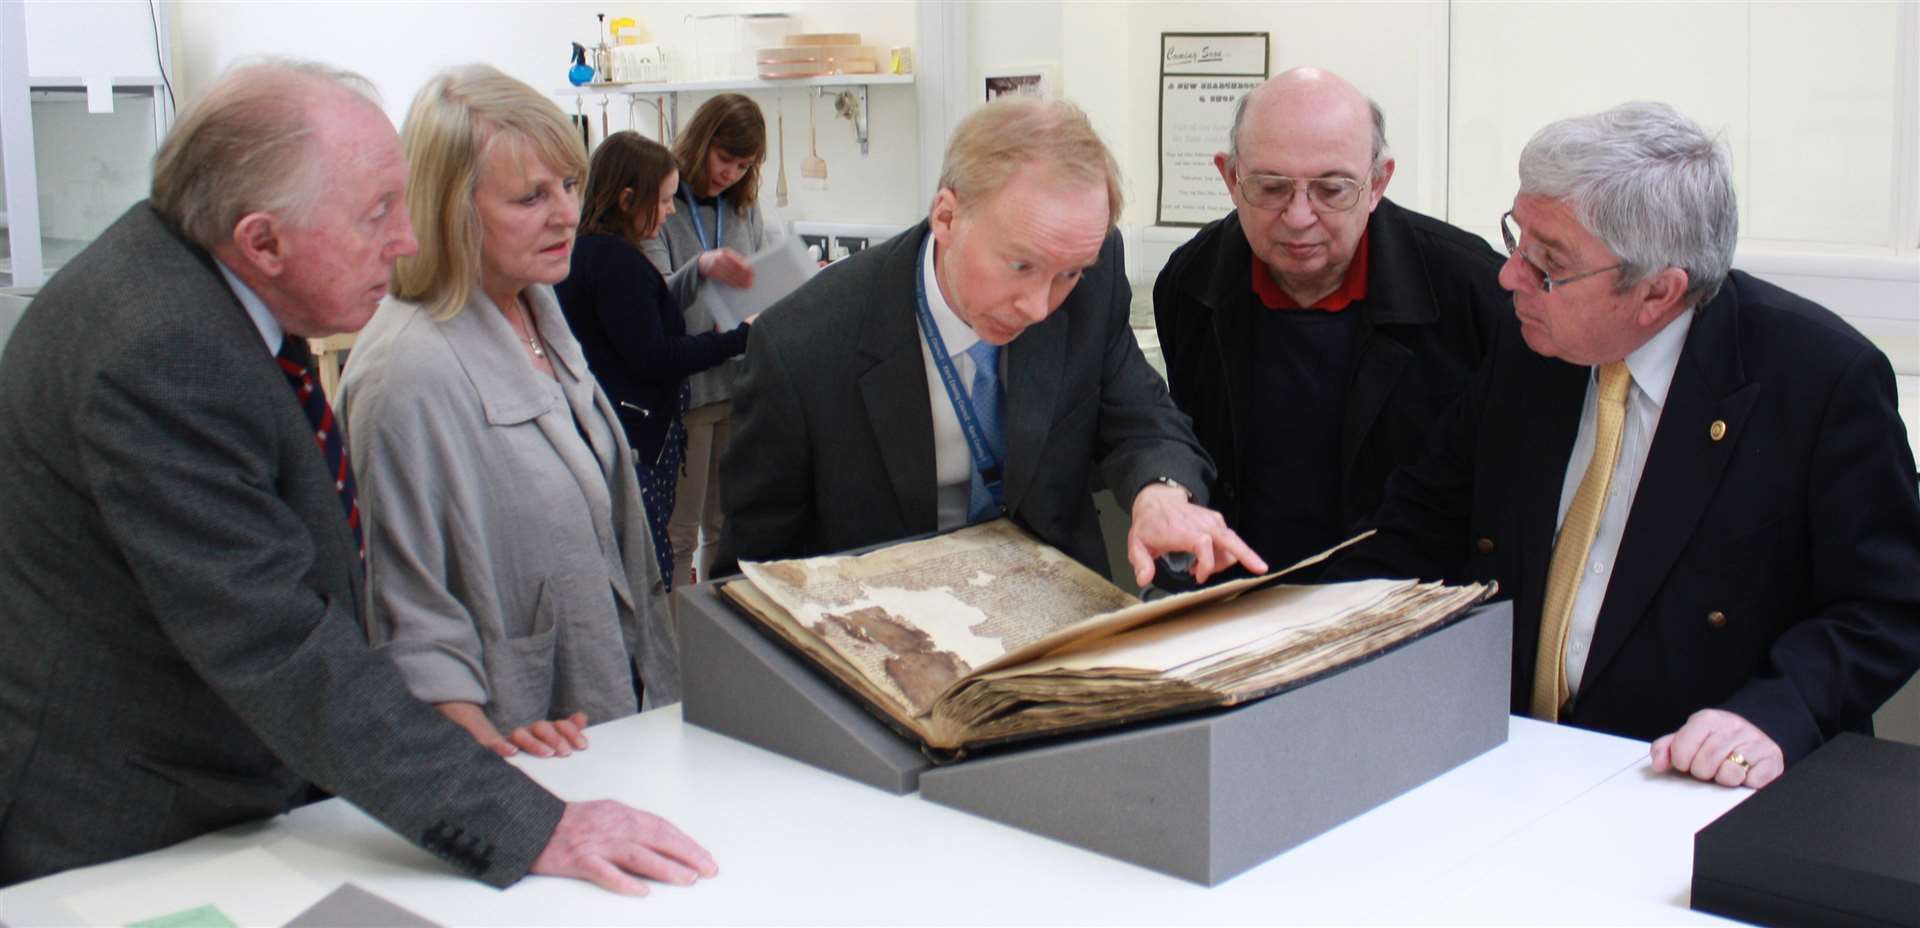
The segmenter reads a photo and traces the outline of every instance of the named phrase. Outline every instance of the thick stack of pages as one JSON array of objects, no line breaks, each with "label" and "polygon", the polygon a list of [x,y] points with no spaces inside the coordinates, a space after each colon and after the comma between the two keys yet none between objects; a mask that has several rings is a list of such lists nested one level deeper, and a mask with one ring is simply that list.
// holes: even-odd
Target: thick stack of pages
[{"label": "thick stack of pages", "polygon": [[1490,588],[1387,580],[1313,586],[1281,585],[1283,575],[1323,559],[1337,547],[1279,572],[1143,603],[1063,554],[1001,520],[862,554],[742,565],[745,578],[722,585],[722,593],[852,691],[901,731],[933,749],[952,750],[1242,702],[1280,691],[1418,636],[1487,598]]}]

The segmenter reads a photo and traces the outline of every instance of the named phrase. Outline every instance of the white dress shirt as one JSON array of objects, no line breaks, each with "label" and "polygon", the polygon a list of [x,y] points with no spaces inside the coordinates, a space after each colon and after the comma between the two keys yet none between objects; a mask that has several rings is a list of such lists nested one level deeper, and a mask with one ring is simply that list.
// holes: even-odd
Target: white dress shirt
[{"label": "white dress shirt", "polygon": [[[1564,660],[1569,693],[1578,694],[1597,621],[1645,463],[1693,317],[1691,308],[1625,359],[1631,378],[1619,454],[1594,538],[1574,596]],[[1556,520],[1556,538],[1590,462],[1596,440],[1597,368],[1591,369],[1577,439],[1569,458]]]},{"label": "white dress shirt", "polygon": [[[927,377],[934,440],[937,496],[937,526],[942,531],[964,525],[969,514],[971,479],[974,469],[971,451],[950,400],[923,330],[919,344]],[[930,313],[949,353],[961,384],[969,398],[976,367],[967,352],[979,339],[976,333],[952,311],[940,290],[934,271],[933,253],[936,243],[925,250],[921,273]]]},{"label": "white dress shirt", "polygon": [[283,329],[259,296],[229,269],[216,259],[216,266],[258,329],[271,354],[278,355],[284,340]]}]

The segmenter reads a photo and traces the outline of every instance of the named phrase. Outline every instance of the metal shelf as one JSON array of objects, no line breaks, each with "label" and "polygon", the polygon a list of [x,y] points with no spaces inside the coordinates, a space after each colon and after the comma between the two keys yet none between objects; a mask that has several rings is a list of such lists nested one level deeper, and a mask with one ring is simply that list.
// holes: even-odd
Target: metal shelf
[{"label": "metal shelf", "polygon": [[817,95],[824,95],[826,88],[847,88],[857,99],[855,128],[862,155],[869,154],[869,86],[897,86],[914,84],[914,75],[876,74],[850,74],[772,80],[753,78],[694,81],[595,83],[577,87],[567,87],[554,91],[555,96],[581,98],[592,96],[605,97],[615,95],[665,97],[667,109],[663,123],[663,143],[670,144],[678,126],[678,101],[680,93],[710,93],[731,91],[808,89]]},{"label": "metal shelf", "polygon": [[806,78],[769,79],[749,78],[691,81],[596,83],[578,87],[566,87],[554,92],[560,96],[581,96],[607,94],[645,95],[663,95],[683,92],[704,93],[744,90],[774,90],[795,87],[820,87],[912,85],[916,76],[876,73],[834,75]]}]

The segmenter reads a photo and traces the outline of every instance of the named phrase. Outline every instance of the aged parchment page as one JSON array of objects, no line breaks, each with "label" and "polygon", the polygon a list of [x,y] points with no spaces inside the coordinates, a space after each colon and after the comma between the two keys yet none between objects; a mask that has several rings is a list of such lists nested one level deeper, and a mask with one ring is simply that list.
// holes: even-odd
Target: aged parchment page
[{"label": "aged parchment page", "polygon": [[1057,550],[1040,543],[1004,519],[864,554],[767,563],[742,562],[742,570],[754,586],[875,684],[920,717],[943,691],[976,668],[1093,615],[1121,609],[1138,601]]}]

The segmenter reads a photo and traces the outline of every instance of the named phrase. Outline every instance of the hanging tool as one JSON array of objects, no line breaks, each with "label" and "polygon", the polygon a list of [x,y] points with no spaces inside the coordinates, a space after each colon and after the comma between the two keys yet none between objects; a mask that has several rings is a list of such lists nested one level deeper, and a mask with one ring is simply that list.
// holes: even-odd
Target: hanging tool
[{"label": "hanging tool", "polygon": [[804,189],[823,191],[828,188],[828,164],[817,152],[817,131],[814,119],[814,94],[809,94],[807,100],[810,143],[810,155],[802,161],[800,168],[802,179],[801,184]]},{"label": "hanging tool", "polygon": [[777,134],[778,156],[779,160],[777,182],[775,192],[776,206],[783,208],[787,206],[789,201],[789,191],[784,156],[784,94],[776,94]]}]

